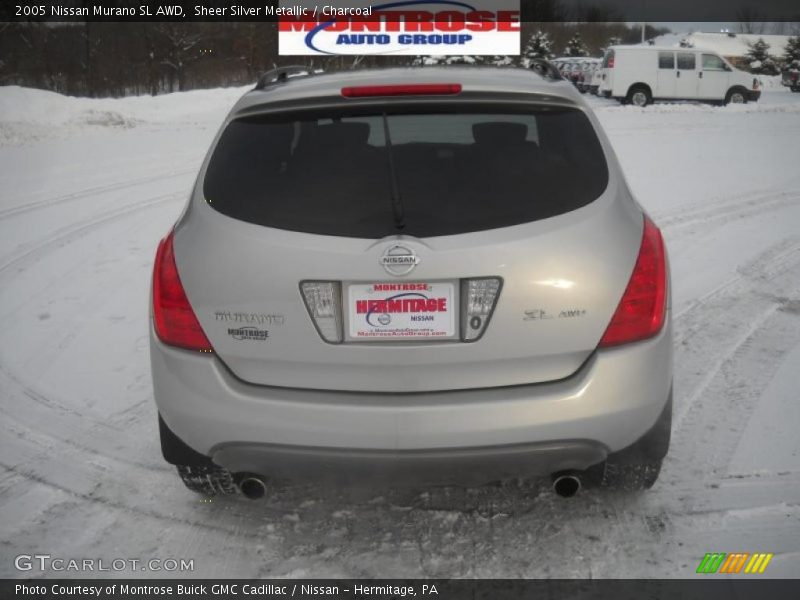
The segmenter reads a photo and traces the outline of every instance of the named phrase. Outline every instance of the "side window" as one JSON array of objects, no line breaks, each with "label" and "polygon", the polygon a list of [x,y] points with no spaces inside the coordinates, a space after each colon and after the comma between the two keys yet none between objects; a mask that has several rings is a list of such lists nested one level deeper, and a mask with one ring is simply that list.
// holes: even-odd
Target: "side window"
[{"label": "side window", "polygon": [[724,61],[719,57],[715,55],[707,54],[702,54],[702,65],[704,70],[727,70]]},{"label": "side window", "polygon": [[679,70],[695,70],[696,66],[696,59],[694,53],[688,53],[679,52],[677,55],[677,65]]},{"label": "side window", "polygon": [[675,69],[675,56],[673,52],[658,52],[659,69]]}]

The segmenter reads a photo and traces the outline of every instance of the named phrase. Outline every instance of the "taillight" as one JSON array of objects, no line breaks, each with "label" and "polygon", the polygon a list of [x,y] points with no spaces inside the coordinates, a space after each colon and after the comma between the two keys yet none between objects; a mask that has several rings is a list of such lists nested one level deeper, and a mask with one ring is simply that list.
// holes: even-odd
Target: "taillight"
[{"label": "taillight", "polygon": [[349,98],[374,97],[397,96],[453,95],[460,93],[462,89],[461,84],[408,84],[406,85],[381,85],[367,86],[345,87],[341,89],[342,96]]},{"label": "taillight", "polygon": [[341,291],[340,283],[327,281],[306,281],[301,283],[301,292],[310,316],[321,337],[326,341],[332,343],[340,343],[342,338]]},{"label": "taillight", "polygon": [[466,342],[474,341],[481,337],[493,313],[501,287],[501,280],[497,278],[476,278],[462,281],[462,340]]},{"label": "taillight", "polygon": [[758,79],[754,78],[753,80],[752,87],[753,90],[758,90],[759,88],[759,83]]},{"label": "taillight", "polygon": [[643,234],[638,256],[625,292],[599,344],[600,347],[609,347],[641,340],[654,336],[661,330],[665,319],[666,303],[666,259],[662,236],[658,228],[645,216]]},{"label": "taillight", "polygon": [[213,352],[212,347],[196,317],[183,288],[176,266],[173,247],[173,233],[171,232],[159,244],[156,256],[153,277],[153,314],[155,331],[161,341],[169,345],[202,352]]}]

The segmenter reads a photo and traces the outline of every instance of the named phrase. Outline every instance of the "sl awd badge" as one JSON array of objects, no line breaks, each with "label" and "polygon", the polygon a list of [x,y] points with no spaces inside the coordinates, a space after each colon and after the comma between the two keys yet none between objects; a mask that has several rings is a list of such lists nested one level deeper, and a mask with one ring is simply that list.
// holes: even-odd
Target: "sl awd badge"
[{"label": "sl awd badge", "polygon": [[386,249],[386,250],[380,258],[379,262],[389,274],[397,276],[405,275],[411,272],[420,261],[412,249],[399,245],[395,245]]}]

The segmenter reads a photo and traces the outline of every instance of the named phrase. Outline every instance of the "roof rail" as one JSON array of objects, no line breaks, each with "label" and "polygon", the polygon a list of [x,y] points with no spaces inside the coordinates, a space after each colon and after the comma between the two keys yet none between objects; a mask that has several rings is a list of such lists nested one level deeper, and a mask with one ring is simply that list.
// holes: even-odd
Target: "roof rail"
[{"label": "roof rail", "polygon": [[259,79],[254,89],[261,90],[273,85],[287,82],[290,76],[310,76],[322,72],[322,69],[317,69],[304,65],[289,65],[276,68],[265,72]]},{"label": "roof rail", "polygon": [[529,68],[544,78],[554,81],[563,79],[558,69],[550,62],[544,59],[538,58],[531,58]]}]

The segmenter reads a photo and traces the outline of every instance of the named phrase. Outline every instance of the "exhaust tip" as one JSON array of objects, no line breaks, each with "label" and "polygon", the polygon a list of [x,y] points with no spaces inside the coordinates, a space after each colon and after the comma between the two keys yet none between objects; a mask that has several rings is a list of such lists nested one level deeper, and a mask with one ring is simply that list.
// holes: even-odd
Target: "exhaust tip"
[{"label": "exhaust tip", "polygon": [[581,482],[579,477],[572,473],[557,473],[553,475],[553,488],[556,494],[562,497],[567,498],[575,496],[581,490]]},{"label": "exhaust tip", "polygon": [[239,481],[239,488],[242,494],[247,498],[251,500],[257,500],[263,498],[266,493],[266,484],[264,480],[257,476],[253,475],[246,475]]}]

